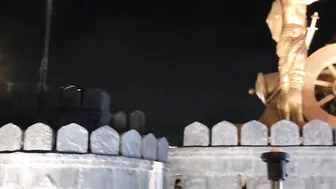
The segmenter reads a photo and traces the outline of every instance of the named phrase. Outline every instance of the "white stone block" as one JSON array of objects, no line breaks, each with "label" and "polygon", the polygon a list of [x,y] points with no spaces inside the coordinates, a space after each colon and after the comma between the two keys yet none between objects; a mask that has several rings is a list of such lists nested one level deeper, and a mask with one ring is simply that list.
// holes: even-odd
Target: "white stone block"
[{"label": "white stone block", "polygon": [[135,130],[133,129],[121,135],[121,145],[120,150],[122,155],[126,157],[141,158],[141,148],[142,140],[141,135]]},{"label": "white stone block", "polygon": [[268,128],[262,123],[258,121],[252,121],[245,123],[241,128],[241,136],[240,141],[241,145],[249,145],[253,146],[266,145],[268,144]]},{"label": "white stone block", "polygon": [[151,133],[143,137],[142,142],[142,157],[147,160],[151,160],[155,161],[157,158],[157,140],[155,136]]},{"label": "white stone block", "polygon": [[166,163],[168,162],[168,157],[169,145],[168,140],[164,137],[159,139],[158,140],[158,144],[157,153],[158,151],[157,159],[158,161]]},{"label": "white stone block", "polygon": [[56,150],[60,152],[68,152],[83,153],[87,153],[88,149],[88,131],[83,127],[77,124],[73,123],[70,124],[62,127],[58,130],[57,135],[57,143]]},{"label": "white stone block", "polygon": [[303,145],[333,145],[333,131],[331,126],[327,123],[323,121],[319,120],[312,120],[304,125],[303,130]]},{"label": "white stone block", "polygon": [[23,131],[17,126],[11,123],[5,125],[0,128],[0,151],[16,151],[22,149],[23,141]]},{"label": "white stone block", "polygon": [[42,123],[37,123],[27,128],[24,134],[24,150],[33,150],[50,151],[52,150],[54,143],[54,135],[53,131],[50,126],[47,125]]},{"label": "white stone block", "polygon": [[211,144],[212,146],[229,145],[238,145],[238,130],[236,126],[231,123],[226,121],[222,121],[214,126],[212,129],[212,137]]},{"label": "white stone block", "polygon": [[97,154],[116,155],[120,154],[119,153],[120,141],[120,137],[118,132],[109,126],[104,126],[97,129],[91,133],[90,139],[91,149],[92,153]]},{"label": "white stone block", "polygon": [[294,123],[290,121],[286,120],[282,120],[274,124],[271,128],[271,145],[287,146],[291,146],[300,145],[300,138],[299,127]]},{"label": "white stone block", "polygon": [[210,141],[210,135],[209,137],[210,131],[209,133],[209,128],[201,123],[197,122],[195,122],[185,127],[184,132],[184,138],[183,145],[186,146],[208,146]]}]

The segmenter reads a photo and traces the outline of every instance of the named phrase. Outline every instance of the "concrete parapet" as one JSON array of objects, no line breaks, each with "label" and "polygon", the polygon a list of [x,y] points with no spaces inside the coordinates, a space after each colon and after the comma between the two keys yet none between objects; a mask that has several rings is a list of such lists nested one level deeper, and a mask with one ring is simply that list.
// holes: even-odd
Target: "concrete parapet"
[{"label": "concrete parapet", "polygon": [[299,146],[303,145],[305,146],[318,145],[326,146],[334,144],[333,129],[329,124],[320,120],[313,120],[305,124],[302,131],[302,136],[300,136],[300,129],[295,123],[285,120],[283,120],[276,123],[269,129],[263,124],[258,121],[251,121],[244,124],[240,129],[235,125],[226,121],[221,122],[212,127],[210,135],[210,128],[198,122],[195,122],[185,127],[184,134],[183,146],[197,147],[198,146],[237,146],[241,145],[246,146]]},{"label": "concrete parapet", "polygon": [[108,189],[112,188],[119,189],[148,189],[152,188],[159,189],[166,189],[168,169],[164,163],[138,159],[129,158],[118,156],[106,156],[91,154],[70,154],[48,153],[33,153],[15,152],[13,153],[4,153],[0,154],[0,189],[15,189],[19,188],[40,189],[100,189]]},{"label": "concrete parapet", "polygon": [[[239,178],[241,175],[245,177],[248,189],[252,189],[271,188],[267,179],[267,167],[260,157],[262,153],[269,151],[273,147],[241,146],[234,147],[192,147],[172,148],[169,152],[171,178],[169,178],[171,184],[177,176],[183,179],[183,189],[216,189],[221,187],[238,189],[241,188]],[[336,148],[329,146],[305,146],[292,147],[280,147],[281,151],[289,152],[290,156],[290,161],[287,166],[287,172],[289,176],[284,182],[284,188],[307,188],[311,189],[334,188],[336,183],[336,177],[334,173],[336,162]]]},{"label": "concrete parapet", "polygon": [[[152,161],[160,161],[166,163],[168,160],[168,153],[169,145],[166,138],[157,139],[152,133],[142,137],[136,130],[130,130],[120,135],[118,132],[109,126],[103,126],[90,133],[83,127],[74,123],[69,124],[62,127],[56,132],[52,130],[50,126],[42,123],[37,123],[29,127],[23,132],[20,127],[10,123],[0,127],[0,152],[12,152],[16,151],[37,152],[52,152],[65,153],[86,154],[90,153],[95,154],[111,156],[121,156],[133,158],[144,159]],[[57,135],[55,138],[55,132]]]}]

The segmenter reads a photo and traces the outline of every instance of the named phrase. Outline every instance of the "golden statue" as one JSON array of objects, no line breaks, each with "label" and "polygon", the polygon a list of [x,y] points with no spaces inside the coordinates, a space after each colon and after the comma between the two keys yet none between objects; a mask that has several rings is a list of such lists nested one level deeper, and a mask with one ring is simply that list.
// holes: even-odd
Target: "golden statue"
[{"label": "golden statue", "polygon": [[307,6],[319,0],[277,0],[273,3],[272,8],[266,21],[272,33],[272,37],[277,43],[277,54],[279,57],[279,73],[273,73],[267,74],[259,73],[257,79],[254,89],[250,89],[250,94],[256,94],[266,106],[265,110],[259,121],[270,127],[275,123],[283,119],[291,120],[301,126],[303,125],[305,120],[309,121],[318,119],[328,123],[332,127],[336,130],[336,39],[319,49],[307,58],[307,50],[309,47],[316,30],[316,23],[319,18],[317,13],[313,14],[310,26],[307,28],[306,18]]},{"label": "golden statue", "polygon": [[250,93],[256,92],[259,97],[265,104],[270,106],[269,110],[270,114],[266,116],[269,119],[277,120],[284,119],[290,120],[300,125],[304,125],[304,119],[302,109],[302,93],[305,75],[305,68],[308,48],[315,31],[315,26],[317,18],[317,13],[314,20],[313,18],[312,27],[307,29],[307,22],[306,20],[307,6],[319,0],[277,0],[272,4],[272,8],[266,21],[272,34],[272,38],[277,42],[276,53],[278,55],[279,59],[278,67],[279,73],[271,74],[267,75],[267,79],[261,74],[258,75],[256,86],[257,91],[250,91]]},{"label": "golden statue", "polygon": [[306,35],[307,27],[306,17],[307,7],[306,6],[318,0],[277,0],[272,4],[272,9],[266,21],[271,31],[273,39],[277,42],[276,52],[279,58],[279,62],[278,67],[280,79],[280,98],[278,103],[279,115],[282,118],[293,121],[299,125],[303,125],[304,121],[302,110],[302,90],[304,82],[305,71],[305,65],[307,57]]}]

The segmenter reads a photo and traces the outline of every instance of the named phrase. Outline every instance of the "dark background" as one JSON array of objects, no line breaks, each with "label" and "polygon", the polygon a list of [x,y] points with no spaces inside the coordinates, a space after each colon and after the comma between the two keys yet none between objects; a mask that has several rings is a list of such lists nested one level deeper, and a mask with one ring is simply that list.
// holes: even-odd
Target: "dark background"
[{"label": "dark background", "polygon": [[[148,116],[146,130],[160,136],[167,136],[172,143],[180,143],[184,127],[194,121],[199,121],[211,127],[224,119],[238,124],[260,117],[264,107],[257,97],[248,95],[248,88],[253,87],[258,72],[275,72],[277,68],[277,58],[275,54],[275,46],[265,21],[271,7],[272,0],[141,0],[55,0],[53,17],[48,84],[56,87],[66,84],[76,84],[86,87],[99,87],[110,93],[112,102],[111,107],[112,113],[121,110],[128,112],[139,108]],[[16,83],[36,82],[39,65],[42,58],[46,0],[0,0],[0,71],[10,80]],[[336,32],[336,0],[323,0],[309,7],[309,16],[315,11],[319,12],[321,18],[318,22],[319,29],[312,44],[311,52],[325,45]]]}]

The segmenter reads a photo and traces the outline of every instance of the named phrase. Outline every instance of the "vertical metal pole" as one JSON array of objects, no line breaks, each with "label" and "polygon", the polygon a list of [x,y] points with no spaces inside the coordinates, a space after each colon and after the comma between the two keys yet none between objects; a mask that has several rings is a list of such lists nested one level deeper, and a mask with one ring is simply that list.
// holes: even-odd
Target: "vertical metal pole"
[{"label": "vertical metal pole", "polygon": [[43,108],[43,101],[42,97],[47,88],[47,73],[48,69],[49,53],[50,34],[51,32],[52,12],[53,4],[53,0],[47,0],[46,5],[46,12],[45,31],[44,46],[43,55],[40,66],[39,75],[39,80],[38,91],[39,89],[38,106],[40,112]]},{"label": "vertical metal pole", "polygon": [[273,181],[272,179],[271,184],[271,189],[283,189],[282,181],[281,180],[277,181]]},{"label": "vertical metal pole", "polygon": [[40,82],[39,80],[40,86],[40,91],[41,95],[44,91],[45,92],[47,85],[47,75],[49,56],[49,49],[50,37],[51,29],[52,15],[53,1],[51,0],[47,0],[46,7],[46,19],[44,45],[44,49],[43,56],[40,67]]}]

